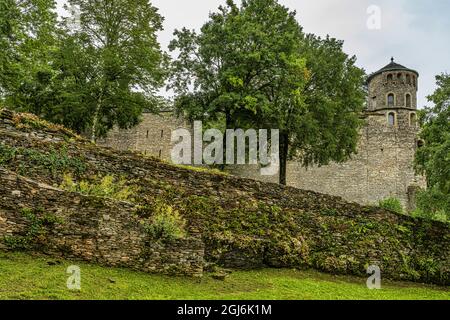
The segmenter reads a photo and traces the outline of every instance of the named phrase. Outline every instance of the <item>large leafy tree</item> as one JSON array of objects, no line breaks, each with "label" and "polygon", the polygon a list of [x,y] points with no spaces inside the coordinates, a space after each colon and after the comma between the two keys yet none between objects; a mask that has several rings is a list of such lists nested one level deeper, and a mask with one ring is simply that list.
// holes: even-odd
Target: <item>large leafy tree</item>
[{"label": "large leafy tree", "polygon": [[436,77],[438,87],[434,93],[427,98],[431,101],[435,106],[426,108],[420,113],[422,128],[420,136],[424,142],[424,146],[418,149],[416,156],[416,164],[419,172],[426,175],[428,183],[428,190],[419,197],[419,206],[430,213],[436,212],[440,210],[445,210],[449,219],[450,217],[450,74],[443,74]]},{"label": "large leafy tree", "polygon": [[51,60],[50,56],[55,44],[56,17],[54,0],[30,0],[26,1],[14,0],[5,0],[0,3],[0,42],[2,50],[0,54],[0,88],[2,96],[10,107],[30,111],[45,89],[41,81],[50,76],[51,69],[49,64]]},{"label": "large leafy tree", "polygon": [[218,12],[211,14],[210,19],[202,28],[200,33],[184,29],[176,32],[170,48],[180,53],[174,63],[172,86],[178,94],[176,101],[177,108],[194,119],[212,122],[223,119],[226,128],[248,127],[280,129],[280,183],[286,184],[286,162],[291,157],[295,157],[306,166],[314,164],[327,164],[330,160],[343,161],[355,151],[358,138],[359,116],[364,100],[364,72],[355,66],[355,57],[349,58],[342,50],[342,42],[329,38],[321,39],[311,35],[305,35],[292,12],[274,0],[244,0],[241,7],[228,0],[226,6],[220,7]]},{"label": "large leafy tree", "polygon": [[5,0],[0,3],[0,48],[3,48],[0,52],[0,97],[4,97],[7,88],[11,80],[12,66],[12,61],[14,57],[12,44],[14,35],[14,25],[17,20],[18,13],[17,8],[13,0]]},{"label": "large leafy tree", "polygon": [[157,32],[161,30],[163,19],[156,8],[147,0],[128,1],[124,0],[68,0],[71,7],[79,9],[79,25],[74,29],[73,21],[76,17],[64,21],[64,34],[61,38],[60,49],[54,61],[59,72],[55,88],[57,104],[50,110],[49,118],[56,119],[80,132],[89,132],[93,141],[105,134],[116,124],[121,128],[128,128],[138,123],[140,115],[144,109],[155,110],[158,102],[156,91],[163,85],[165,77],[164,65],[167,61],[167,56],[163,53],[157,40]]}]

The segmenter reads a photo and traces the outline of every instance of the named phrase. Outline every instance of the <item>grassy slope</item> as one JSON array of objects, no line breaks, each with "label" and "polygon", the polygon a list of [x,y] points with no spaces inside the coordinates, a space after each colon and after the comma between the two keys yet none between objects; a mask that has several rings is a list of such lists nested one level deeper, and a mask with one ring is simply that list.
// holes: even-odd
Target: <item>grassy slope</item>
[{"label": "grassy slope", "polygon": [[[384,281],[382,290],[368,290],[365,285],[366,279],[353,277],[325,275],[314,271],[275,270],[245,271],[234,272],[224,283],[207,276],[200,280],[153,275],[117,268],[107,268],[76,262],[62,261],[59,265],[49,266],[46,258],[29,256],[25,254],[0,253],[0,299],[264,299],[406,299],[450,299],[450,290],[434,286]],[[71,263],[81,267],[81,292],[69,291],[66,287],[67,278],[66,269]]]}]

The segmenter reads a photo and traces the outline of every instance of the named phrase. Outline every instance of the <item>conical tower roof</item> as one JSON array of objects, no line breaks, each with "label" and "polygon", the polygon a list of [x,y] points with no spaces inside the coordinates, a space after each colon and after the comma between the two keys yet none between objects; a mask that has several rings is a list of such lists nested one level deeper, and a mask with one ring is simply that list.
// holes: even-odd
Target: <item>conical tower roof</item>
[{"label": "conical tower roof", "polygon": [[368,81],[371,81],[372,78],[384,72],[391,71],[406,71],[415,73],[418,77],[419,75],[419,73],[415,70],[408,68],[402,65],[395,62],[394,63],[394,58],[391,58],[391,63],[390,63],[384,67],[377,71],[373,73],[369,76]]}]

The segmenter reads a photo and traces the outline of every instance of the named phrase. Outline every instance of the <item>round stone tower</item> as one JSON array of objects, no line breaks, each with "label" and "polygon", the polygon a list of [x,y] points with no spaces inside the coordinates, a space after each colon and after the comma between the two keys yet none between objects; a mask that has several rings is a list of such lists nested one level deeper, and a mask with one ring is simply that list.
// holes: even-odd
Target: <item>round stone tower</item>
[{"label": "round stone tower", "polygon": [[417,102],[418,80],[419,75],[417,71],[408,68],[394,62],[394,58],[392,58],[391,63],[369,76],[368,81],[368,111],[379,112],[383,112],[386,117],[386,123],[390,126],[400,128],[409,128],[417,126],[417,117],[416,113],[417,107]]},{"label": "round stone tower", "polygon": [[415,206],[415,193],[418,188],[426,188],[425,178],[417,175],[414,169],[414,161],[416,150],[421,144],[418,138],[418,134],[420,129],[417,120],[417,96],[419,72],[394,62],[393,57],[389,64],[370,75],[368,80],[367,124],[363,132],[363,136],[360,151],[366,153],[367,177],[367,197],[375,202],[391,196],[400,199],[406,210],[413,210]]}]

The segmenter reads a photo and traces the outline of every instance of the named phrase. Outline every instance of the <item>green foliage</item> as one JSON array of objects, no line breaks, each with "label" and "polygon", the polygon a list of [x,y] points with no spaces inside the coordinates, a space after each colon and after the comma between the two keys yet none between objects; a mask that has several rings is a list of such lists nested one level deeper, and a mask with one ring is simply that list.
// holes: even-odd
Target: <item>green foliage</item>
[{"label": "green foliage", "polygon": [[162,51],[157,39],[157,32],[161,30],[163,19],[156,8],[147,0],[130,1],[126,0],[111,1],[107,0],[69,0],[68,3],[80,9],[80,25],[74,31],[70,20],[65,19],[55,64],[59,73],[54,90],[58,103],[49,109],[51,119],[70,127],[79,133],[89,131],[93,141],[104,135],[116,125],[122,128],[129,128],[137,124],[144,109],[156,111],[161,102],[156,93],[164,84],[167,56]]},{"label": "green foliage", "polygon": [[428,183],[428,189],[420,193],[417,199],[417,205],[418,209],[415,213],[416,215],[441,221],[450,219],[450,75],[443,74],[436,77],[438,87],[434,93],[428,97],[428,100],[434,104],[434,107],[427,108],[421,112],[420,117],[422,128],[420,135],[425,144],[417,150],[416,157],[416,167],[418,171],[426,176]]},{"label": "green foliage", "polygon": [[2,143],[0,143],[0,165],[5,165],[7,164],[15,158],[17,152],[17,148],[10,147]]},{"label": "green foliage", "polygon": [[[37,300],[100,300],[147,299],[190,300],[305,300],[311,299],[368,300],[449,300],[450,294],[448,288],[404,282],[392,282],[383,277],[382,290],[368,290],[366,286],[367,277],[336,276],[310,270],[274,269],[263,269],[247,271],[234,271],[226,280],[225,284],[206,275],[201,280],[152,274],[121,268],[104,267],[79,261],[75,262],[83,271],[83,290],[79,291],[61,290],[61,284],[67,281],[66,267],[75,263],[69,260],[61,260],[61,264],[48,266],[49,257],[39,257],[18,253],[0,253],[0,300],[32,299]],[[108,279],[114,279],[116,283],[112,285]],[[19,293],[16,288],[21,288]]]},{"label": "green foliage", "polygon": [[86,169],[86,165],[82,159],[75,157],[71,157],[68,153],[66,148],[64,146],[58,151],[52,148],[50,150],[48,153],[43,153],[39,151],[31,149],[27,149],[23,150],[22,154],[28,158],[34,165],[34,169],[38,167],[47,169],[51,172],[54,177],[61,173],[70,169],[78,174],[83,173]]},{"label": "green foliage", "polygon": [[413,216],[422,218],[444,222],[450,222],[450,196],[445,194],[437,188],[435,187],[428,190],[421,191],[417,195],[416,202],[417,208],[412,214]]},{"label": "green foliage", "polygon": [[401,214],[403,214],[403,208],[401,203],[399,199],[395,198],[386,198],[388,199],[381,200],[379,203],[379,207]]},{"label": "green foliage", "polygon": [[0,8],[0,100],[4,100],[7,107],[33,113],[55,123],[62,124],[78,133],[92,132],[92,139],[105,135],[112,127],[129,128],[137,124],[144,109],[154,111],[162,102],[155,92],[165,83],[167,55],[163,53],[157,40],[157,32],[161,30],[163,18],[148,0],[129,1],[125,0],[112,1],[106,0],[70,0],[67,4],[79,7],[81,11],[80,26],[74,30],[72,22],[76,17],[65,18],[62,23],[57,24],[56,4],[55,0],[31,0],[27,1],[1,0]]},{"label": "green foliage", "polygon": [[27,250],[31,249],[34,244],[44,238],[48,231],[48,228],[52,228],[56,224],[63,223],[63,221],[55,216],[51,214],[46,213],[41,209],[33,209],[25,208],[21,210],[21,214],[28,220],[29,224],[26,231],[26,234],[22,236],[7,236],[4,238],[4,242],[9,249],[14,250]]},{"label": "green foliage", "polygon": [[39,169],[50,172],[54,178],[61,173],[69,170],[79,175],[86,171],[87,167],[84,161],[80,158],[70,156],[65,146],[61,147],[58,152],[52,146],[48,152],[42,152],[42,151],[30,148],[21,148],[23,147],[16,148],[0,143],[0,164],[4,165],[8,165],[16,159],[18,155],[25,157],[27,162],[26,165],[22,162],[20,166],[20,173],[31,172]]},{"label": "green foliage", "polygon": [[79,139],[80,137],[70,130],[63,126],[52,123],[45,120],[33,114],[27,113],[15,113],[13,119],[14,125],[19,129],[28,129],[30,128],[36,130],[44,130],[61,133],[67,139],[75,138]]},{"label": "green foliage", "polygon": [[27,1],[3,0],[0,5],[0,42],[2,50],[0,54],[0,92],[1,98],[5,99],[7,106],[23,110],[38,111],[44,105],[51,100],[52,96],[49,92],[49,84],[54,74],[51,66],[52,56],[56,43],[57,22],[56,5],[55,0],[31,0]]},{"label": "green foliage", "polygon": [[153,214],[149,222],[144,225],[145,230],[149,235],[152,239],[161,240],[173,240],[183,238],[186,236],[186,221],[172,206],[168,205],[162,200],[156,200],[152,207]]},{"label": "green foliage", "polygon": [[240,8],[231,0],[217,12],[212,14],[199,33],[185,29],[177,30],[169,49],[180,52],[173,64],[171,86],[178,95],[175,102],[178,112],[187,114],[191,119],[202,120],[207,125],[222,120],[224,128],[280,128],[281,168],[280,183],[286,183],[285,170],[288,157],[298,155],[305,166],[316,164],[326,164],[331,160],[344,161],[355,151],[358,138],[359,116],[364,100],[364,72],[355,66],[356,58],[347,56],[343,51],[343,42],[329,38],[323,39],[304,34],[295,17],[295,13],[273,0],[256,0],[244,1]]},{"label": "green foliage", "polygon": [[427,98],[436,106],[422,110],[420,119],[422,127],[420,135],[424,142],[424,146],[418,149],[416,157],[416,162],[417,168],[421,173],[425,174],[428,180],[429,187],[435,187],[446,195],[450,195],[450,75],[443,74],[436,77],[438,89],[431,95]]},{"label": "green foliage", "polygon": [[132,196],[139,192],[137,191],[140,189],[134,186],[130,186],[125,178],[117,179],[110,175],[105,176],[97,183],[91,183],[86,181],[82,181],[78,183],[74,181],[71,175],[65,174],[60,188],[72,192],[78,192],[87,195],[110,198],[123,201],[127,201],[134,202],[135,200]]}]

